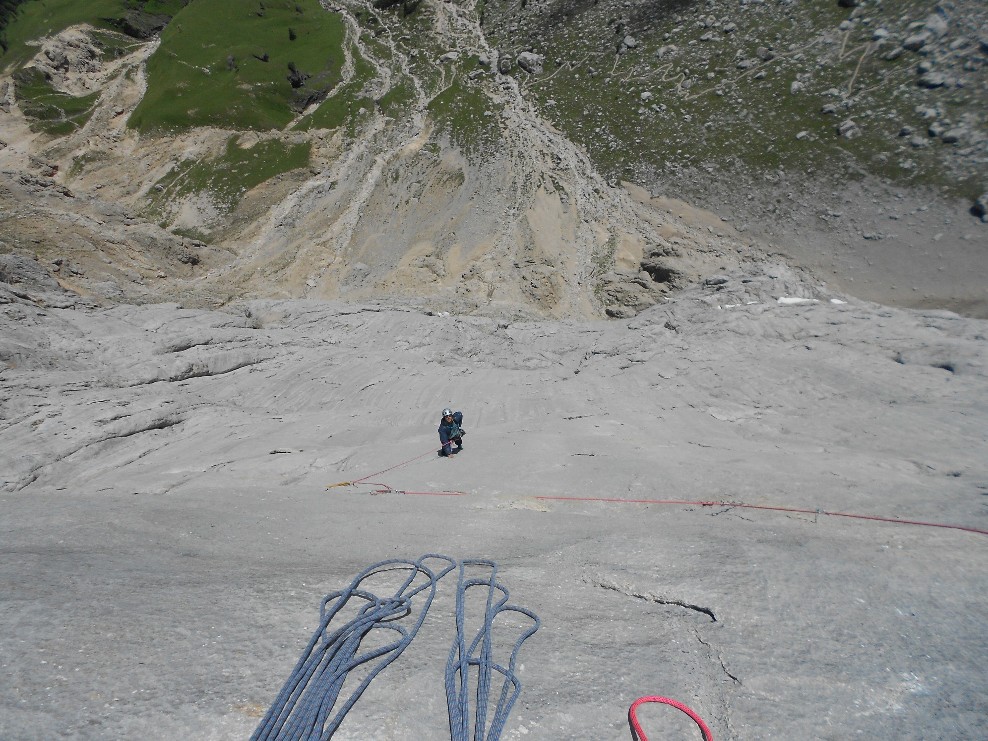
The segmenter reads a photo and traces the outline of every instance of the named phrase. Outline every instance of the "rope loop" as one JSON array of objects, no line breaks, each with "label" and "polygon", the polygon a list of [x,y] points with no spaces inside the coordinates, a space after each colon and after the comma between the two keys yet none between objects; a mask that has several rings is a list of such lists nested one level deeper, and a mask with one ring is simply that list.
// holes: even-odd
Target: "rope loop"
[{"label": "rope loop", "polygon": [[[358,574],[346,589],[330,593],[323,600],[320,607],[320,623],[292,673],[252,736],[252,741],[305,741],[331,738],[349,711],[369,685],[371,681],[405,650],[418,631],[434,598],[439,580],[455,568],[455,561],[445,556],[427,554],[417,560],[389,559],[370,566]],[[391,596],[379,597],[359,587],[361,583],[373,575],[391,571],[408,573]],[[371,664],[365,677],[337,709],[339,694],[350,672],[364,664]],[[338,629],[329,631],[333,620],[349,605],[352,610],[351,600],[356,603],[355,615]],[[389,642],[376,638],[368,642],[372,647],[360,652],[361,644],[376,631],[394,632],[397,636]],[[415,612],[414,601],[420,596],[421,604],[411,626],[407,627],[399,622]],[[424,563],[430,559],[438,559],[446,564],[440,570],[434,570]]]},{"label": "rope loop", "polygon": [[[459,564],[447,555],[427,554],[416,560],[392,559],[379,562],[361,571],[345,589],[326,594],[320,605],[320,623],[287,681],[252,736],[252,741],[310,741],[330,739],[371,681],[403,652],[417,634],[435,597],[439,581]],[[476,675],[474,741],[498,741],[513,705],[522,688],[514,669],[522,643],[539,629],[540,619],[527,609],[507,604],[508,590],[496,581],[497,566],[493,561],[469,560],[461,562],[456,600],[456,635],[447,663],[445,680],[452,741],[469,741],[469,720],[471,716],[468,690],[473,669]],[[494,622],[499,616],[512,612],[522,614],[531,624],[524,628],[504,665],[494,660]],[[483,623],[469,643],[465,637],[467,591],[484,586],[487,591]],[[378,596],[361,585],[371,577],[386,573],[408,572],[392,595]],[[365,664],[370,665],[358,686],[339,705],[340,693],[351,671]],[[489,714],[492,679],[494,675],[502,677],[500,693]],[[466,567],[487,569],[487,578],[466,578]],[[332,629],[346,610],[350,618],[338,628]],[[432,568],[425,562],[439,559],[441,567]],[[490,714],[490,727],[483,728]]]},{"label": "rope loop", "polygon": [[[456,604],[456,638],[451,648],[446,667],[445,681],[451,736],[451,741],[470,741],[470,688],[471,668],[476,668],[474,696],[475,700],[473,741],[495,741],[499,739],[512,707],[521,691],[521,683],[515,672],[518,654],[524,642],[540,628],[540,619],[526,608],[506,604],[509,598],[508,590],[496,580],[497,566],[492,560],[464,560],[460,565]],[[508,658],[507,667],[494,661],[494,624],[499,616],[508,612],[522,614],[530,623],[516,640]],[[482,624],[468,645],[466,638],[466,611],[469,591],[476,587],[486,587],[485,609]],[[503,679],[491,716],[490,727],[485,730],[492,694],[492,678],[495,673]],[[485,578],[466,578],[467,567],[479,567],[488,573]]]},{"label": "rope loop", "polygon": [[669,698],[658,696],[645,696],[634,701],[629,709],[628,715],[633,741],[648,741],[647,737],[641,727],[637,717],[637,709],[641,704],[650,703],[659,703],[669,705],[687,714],[700,728],[704,741],[713,741],[713,735],[703,720],[697,713],[681,702]]}]

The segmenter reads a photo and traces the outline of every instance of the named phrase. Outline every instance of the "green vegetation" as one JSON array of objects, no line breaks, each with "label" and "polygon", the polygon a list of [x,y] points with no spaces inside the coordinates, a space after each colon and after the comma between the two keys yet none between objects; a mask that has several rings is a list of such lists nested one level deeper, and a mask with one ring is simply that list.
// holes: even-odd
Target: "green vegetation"
[{"label": "green vegetation", "polygon": [[169,212],[168,205],[173,201],[192,195],[208,193],[214,205],[224,211],[232,211],[246,192],[276,175],[307,166],[312,145],[308,142],[293,144],[272,139],[261,141],[249,148],[239,147],[239,136],[232,136],[228,140],[223,156],[210,160],[186,160],[181,162],[155,185],[149,198],[148,219],[162,219]]},{"label": "green vegetation", "polygon": [[[14,18],[17,12],[19,6],[23,4],[26,0],[0,0],[0,34]],[[4,36],[0,35],[0,50],[6,51],[7,47],[7,42]]]},{"label": "green vegetation", "polygon": [[92,165],[108,161],[109,157],[105,153],[97,151],[90,151],[81,155],[74,157],[68,172],[69,178],[74,178],[80,176],[86,169]]},{"label": "green vegetation", "polygon": [[23,64],[37,53],[37,47],[26,44],[41,37],[53,35],[75,24],[88,23],[98,28],[112,28],[106,19],[114,16],[122,11],[124,3],[119,0],[89,0],[83,3],[72,0],[35,0],[21,4],[12,20],[4,30],[4,53],[1,58],[5,72]]},{"label": "green vegetation", "polygon": [[176,14],[161,36],[161,45],[148,62],[148,91],[130,119],[130,125],[142,131],[185,129],[198,126],[262,130],[282,128],[306,105],[317,101],[341,80],[343,24],[335,14],[328,13],[314,0],[196,0]]},{"label": "green vegetation", "polygon": [[352,78],[310,114],[306,115],[295,127],[300,130],[335,129],[347,125],[351,136],[355,134],[359,122],[358,118],[360,110],[366,112],[374,110],[374,101],[362,93],[366,85],[374,76],[374,68],[362,57],[356,56],[354,60],[354,73]]},{"label": "green vegetation", "polygon": [[15,88],[18,104],[26,117],[33,119],[31,130],[44,132],[53,135],[65,135],[83,126],[91,116],[99,94],[95,93],[86,96],[76,97],[61,93],[53,89],[42,72],[33,68],[25,68],[14,75]]},{"label": "green vegetation", "polygon": [[210,240],[209,236],[198,229],[177,227],[171,230],[173,234],[189,239],[209,244]]},{"label": "green vegetation", "polygon": [[[120,30],[123,18],[129,14],[140,13],[151,15],[173,16],[186,4],[187,0],[84,0],[26,0],[17,4],[16,10],[7,16],[5,25],[0,7],[0,26],[3,30],[2,55],[0,59],[5,70],[9,71],[27,62],[37,51],[37,47],[27,43],[45,36],[52,36],[73,25],[86,24],[98,29]],[[11,0],[0,0],[9,4]]]},{"label": "green vegetation", "polygon": [[378,103],[382,113],[396,119],[408,114],[415,99],[415,92],[411,81],[406,79],[393,86],[389,92],[382,97]]},{"label": "green vegetation", "polygon": [[457,71],[452,83],[431,101],[428,107],[429,112],[438,122],[440,129],[448,133],[452,141],[466,153],[471,154],[481,153],[490,149],[500,141],[501,133],[498,121],[499,110],[479,87],[468,81]]},{"label": "green vegetation", "polygon": [[141,42],[118,32],[97,30],[91,33],[90,37],[93,43],[99,50],[103,59],[114,59],[119,58],[128,54],[135,50]]}]

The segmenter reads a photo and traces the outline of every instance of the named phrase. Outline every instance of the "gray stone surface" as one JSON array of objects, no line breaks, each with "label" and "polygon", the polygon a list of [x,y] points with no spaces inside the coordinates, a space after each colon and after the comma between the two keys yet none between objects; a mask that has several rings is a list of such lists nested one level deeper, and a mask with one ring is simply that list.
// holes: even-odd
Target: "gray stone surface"
[{"label": "gray stone surface", "polygon": [[[398,306],[261,301],[215,313],[169,305],[50,309],[16,297],[0,307],[6,366],[0,374],[0,507],[0,738],[246,738],[280,688],[317,623],[319,601],[374,561],[434,552],[496,560],[513,602],[539,613],[544,626],[523,648],[519,673],[525,687],[505,731],[505,739],[627,739],[627,707],[640,695],[664,694],[694,707],[720,739],[975,738],[984,734],[988,537],[968,531],[831,516],[819,510],[988,529],[986,324],[949,313],[884,309],[808,288],[781,266],[764,266],[719,285],[700,285],[631,319],[606,322],[529,322],[431,314]],[[454,582],[448,580],[417,640],[353,708],[336,739],[448,738],[442,674],[451,638]],[[468,446],[451,460],[435,457],[437,414],[447,404],[465,411]],[[646,706],[639,716],[651,739],[693,737],[692,721],[668,707]],[[697,503],[716,501],[807,510],[803,513]]]}]

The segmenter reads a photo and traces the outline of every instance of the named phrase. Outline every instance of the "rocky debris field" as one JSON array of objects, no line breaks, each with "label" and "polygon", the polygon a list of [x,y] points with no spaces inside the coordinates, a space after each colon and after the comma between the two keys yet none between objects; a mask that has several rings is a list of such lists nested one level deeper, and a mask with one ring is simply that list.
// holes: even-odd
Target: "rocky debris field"
[{"label": "rocky debris field", "polygon": [[[750,238],[814,270],[841,289],[876,301],[916,307],[938,305],[985,317],[984,294],[976,284],[986,281],[984,195],[988,187],[988,107],[988,15],[980,2],[837,3],[786,2],[641,4],[544,2],[500,3],[485,6],[483,25],[492,43],[546,118],[583,146],[609,177],[636,182],[658,195],[673,195],[721,215]],[[531,72],[510,63],[522,52],[543,59],[542,72]],[[947,294],[934,295],[935,273],[951,272]],[[906,262],[916,267],[907,278],[900,267]],[[877,240],[893,242],[875,250]]]},{"label": "rocky debris field", "polygon": [[[733,159],[759,171],[771,165],[824,167],[817,156],[828,152],[838,156],[838,164],[907,183],[913,170],[927,179],[946,178],[977,188],[987,156],[988,124],[983,114],[988,56],[988,14],[981,3],[949,2],[884,3],[867,0],[855,4],[790,2],[641,4],[605,2],[583,5],[562,1],[495,5],[484,9],[484,27],[507,61],[536,58],[545,63],[538,69],[519,63],[526,86],[543,103],[549,115],[574,126],[579,139],[605,159],[604,149],[640,175],[642,167],[727,166]],[[730,132],[748,137],[748,151],[733,147]],[[867,148],[843,147],[838,140],[867,139]],[[621,132],[614,125],[637,119],[639,126]],[[548,102],[545,97],[555,90],[570,94]],[[920,162],[916,150],[935,149]]]}]

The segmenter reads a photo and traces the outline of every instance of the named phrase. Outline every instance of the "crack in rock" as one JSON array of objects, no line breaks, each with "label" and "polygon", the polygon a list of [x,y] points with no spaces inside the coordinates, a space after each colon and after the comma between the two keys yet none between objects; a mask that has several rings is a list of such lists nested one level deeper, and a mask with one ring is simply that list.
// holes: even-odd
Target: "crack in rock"
[{"label": "crack in rock", "polygon": [[719,651],[715,650],[710,644],[702,638],[698,630],[694,629],[694,633],[697,639],[702,645],[715,654],[723,672],[736,684],[743,684],[739,678],[734,675],[727,669],[723,659]]},{"label": "crack in rock", "polygon": [[663,596],[647,592],[640,592],[631,587],[619,584],[615,582],[602,581],[595,579],[590,582],[595,586],[614,591],[633,597],[658,604],[676,606],[702,613],[708,616],[713,623],[718,622],[712,609],[702,606],[689,603],[682,600]]}]

